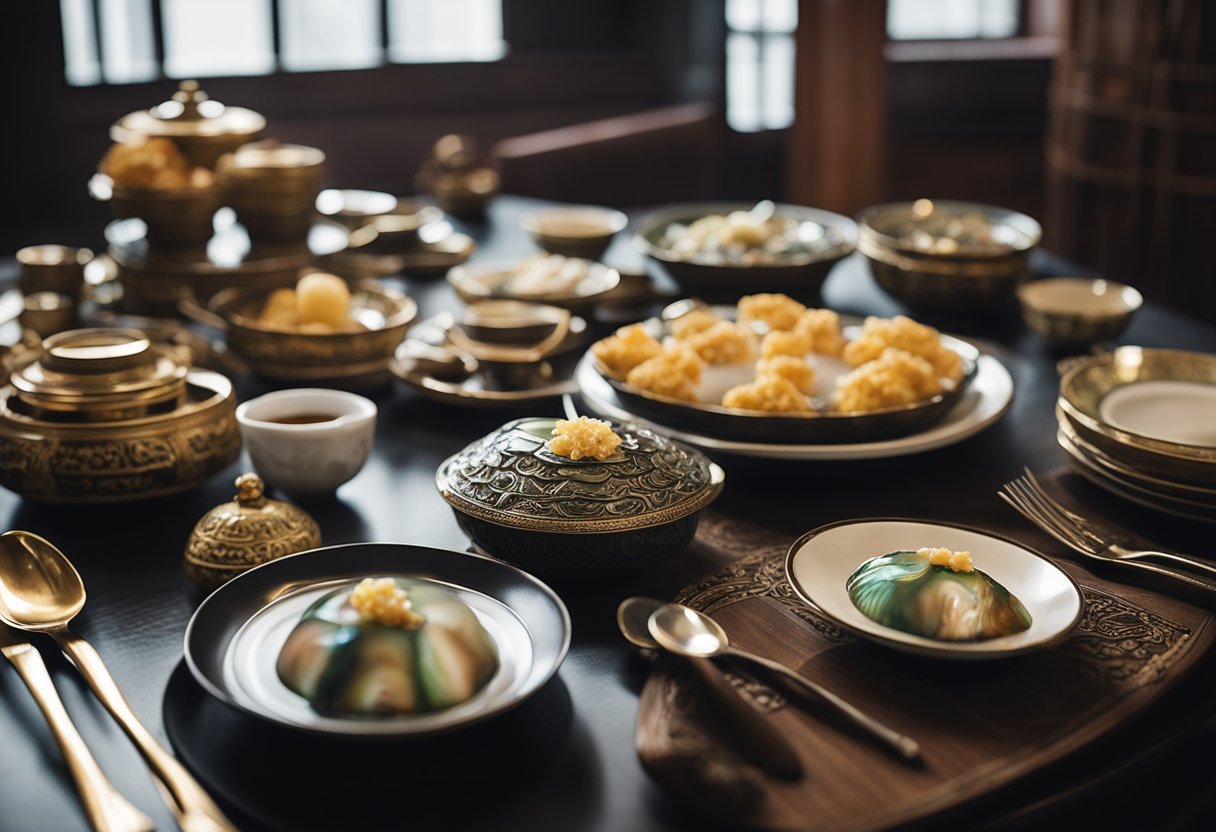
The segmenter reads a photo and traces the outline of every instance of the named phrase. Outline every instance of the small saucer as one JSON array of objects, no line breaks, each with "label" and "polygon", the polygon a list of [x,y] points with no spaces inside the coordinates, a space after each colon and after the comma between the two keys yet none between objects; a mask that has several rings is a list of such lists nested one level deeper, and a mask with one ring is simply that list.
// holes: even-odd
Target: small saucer
[{"label": "small saucer", "polygon": [[[802,536],[791,547],[786,559],[786,578],[796,595],[848,632],[898,650],[936,658],[971,660],[1003,658],[1039,649],[1063,640],[1079,621],[1085,608],[1081,592],[1074,580],[1048,558],[1016,542],[988,532],[956,525],[905,519],[848,520],[823,526]],[[1031,627],[1020,633],[982,641],[954,642],[918,636],[877,623],[858,610],[849,597],[845,583],[861,563],[871,557],[925,546],[972,552],[977,565],[1022,602],[1032,617]]]}]

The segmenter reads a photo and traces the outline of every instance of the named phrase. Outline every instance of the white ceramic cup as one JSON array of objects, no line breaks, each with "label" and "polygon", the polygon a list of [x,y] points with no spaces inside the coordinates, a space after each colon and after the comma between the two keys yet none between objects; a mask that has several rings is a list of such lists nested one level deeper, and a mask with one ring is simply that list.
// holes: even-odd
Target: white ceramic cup
[{"label": "white ceramic cup", "polygon": [[[293,496],[316,497],[332,494],[339,486],[354,477],[367,461],[373,443],[377,406],[367,398],[344,391],[315,388],[297,388],[272,392],[240,404],[236,413],[242,436],[256,471],[266,482]],[[317,420],[294,423],[289,420],[308,417]]]}]

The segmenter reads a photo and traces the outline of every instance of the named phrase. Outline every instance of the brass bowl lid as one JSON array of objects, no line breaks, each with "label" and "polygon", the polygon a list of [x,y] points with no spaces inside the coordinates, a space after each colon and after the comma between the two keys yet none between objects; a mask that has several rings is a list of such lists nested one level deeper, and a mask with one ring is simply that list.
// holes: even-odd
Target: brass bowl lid
[{"label": "brass bowl lid", "polygon": [[184,391],[189,367],[174,347],[156,345],[140,330],[113,328],[90,328],[62,332],[45,339],[41,350],[24,359],[13,371],[10,381],[22,402],[38,410],[54,413],[75,413],[83,415],[99,412],[111,414],[118,410],[139,410],[179,401]]},{"label": "brass bowl lid", "polygon": [[633,530],[671,523],[705,507],[721,492],[724,472],[703,454],[641,428],[612,425],[622,442],[613,456],[603,460],[586,458],[575,461],[550,452],[549,442],[556,419],[529,417],[514,420],[446,460],[437,471],[436,483],[444,499],[458,511],[499,525],[526,530],[555,533],[598,533]]},{"label": "brass bowl lid", "polygon": [[236,478],[237,493],[232,500],[219,505],[207,512],[197,523],[191,533],[185,552],[187,564],[205,569],[230,571],[232,575],[275,558],[321,546],[321,533],[318,524],[306,511],[292,504],[267,498],[263,481],[254,473],[245,473]]},{"label": "brass bowl lid", "polygon": [[110,136],[116,141],[124,141],[131,134],[140,136],[187,137],[253,136],[265,128],[266,122],[262,115],[249,109],[226,106],[210,98],[199,87],[197,81],[189,80],[182,82],[171,99],[147,110],[133,112],[116,121]]}]

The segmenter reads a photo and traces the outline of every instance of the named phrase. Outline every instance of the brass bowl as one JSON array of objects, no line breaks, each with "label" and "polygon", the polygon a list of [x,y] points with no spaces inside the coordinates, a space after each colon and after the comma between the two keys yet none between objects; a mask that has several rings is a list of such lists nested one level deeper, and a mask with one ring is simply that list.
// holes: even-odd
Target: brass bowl
[{"label": "brass bowl", "polygon": [[501,185],[498,173],[490,168],[477,168],[467,171],[455,171],[442,174],[435,179],[432,188],[441,209],[453,215],[473,217],[482,215],[489,200],[498,194]]},{"label": "brass bowl", "polygon": [[15,366],[10,384],[0,389],[0,484],[27,499],[51,502],[107,502],[132,501],[191,489],[236,460],[241,446],[235,415],[236,402],[231,383],[219,373],[186,368],[176,348],[151,344],[138,330],[94,329],[59,333]]},{"label": "brass bowl", "polygon": [[618,210],[593,206],[570,205],[551,208],[526,215],[521,220],[521,225],[539,247],[550,253],[596,261],[603,255],[615,235],[625,228],[628,222],[626,215]]},{"label": "brass bowl", "polygon": [[265,378],[285,382],[360,386],[391,379],[390,365],[395,351],[417,314],[417,305],[411,298],[371,281],[362,281],[352,286],[351,316],[367,329],[356,332],[309,333],[271,329],[256,323],[270,293],[233,288],[217,293],[208,304],[209,322],[226,330],[226,344],[234,355],[248,364],[250,371]]},{"label": "brass bowl", "polygon": [[[857,248],[866,257],[876,282],[887,293],[913,307],[926,310],[960,310],[998,306],[1012,301],[1016,287],[1029,276],[1029,254],[1041,238],[1041,226],[1030,217],[1007,209],[966,202],[917,200],[912,202],[873,206],[857,216],[859,232]],[[920,223],[944,215],[978,215],[985,219],[1001,244],[982,250],[969,251],[963,248],[953,253],[927,252],[907,245],[904,240]]]},{"label": "brass bowl", "polygon": [[325,170],[325,154],[316,148],[265,141],[246,145],[220,158],[216,170],[224,203],[233,209],[254,240],[291,240],[303,238],[311,225]]},{"label": "brass bowl", "polygon": [[1144,300],[1134,287],[1112,281],[1074,277],[1058,277],[1029,281],[1016,288],[1024,322],[1052,345],[1063,347],[1079,347],[1116,338],[1124,332]]},{"label": "brass bowl", "polygon": [[89,189],[94,198],[109,203],[112,214],[119,220],[137,218],[145,224],[145,238],[149,246],[159,248],[202,247],[214,234],[213,217],[221,206],[220,189],[214,184],[203,187],[164,189],[143,189],[118,186],[107,175],[98,173],[90,180]]},{"label": "brass bowl", "polygon": [[555,455],[547,447],[555,419],[531,417],[512,421],[444,461],[436,472],[436,486],[473,542],[489,554],[544,576],[589,577],[637,573],[666,562],[693,539],[701,511],[719,496],[724,484],[724,471],[701,453],[636,426],[612,426],[623,441],[615,454],[604,461],[586,457],[577,461]]},{"label": "brass bowl", "polygon": [[821,303],[821,289],[831,269],[854,249],[858,230],[852,220],[839,214],[808,207],[780,204],[774,206],[775,216],[797,221],[802,229],[820,230],[832,244],[823,248],[790,254],[773,263],[745,265],[729,263],[717,264],[687,258],[672,251],[668,237],[673,225],[686,226],[703,217],[749,210],[753,206],[744,203],[707,202],[692,203],[665,208],[641,218],[636,224],[635,245],[677,284],[682,295],[696,297],[712,302],[733,303],[745,295],[757,293],[783,293],[812,305]]},{"label": "brass bowl", "polygon": [[[1163,382],[1203,385],[1204,391],[1216,390],[1216,357],[1210,354],[1128,346],[1095,356],[1069,361],[1060,381],[1059,410],[1069,425],[1082,439],[1116,460],[1148,475],[1173,482],[1210,487],[1216,486],[1216,444],[1198,444],[1168,439],[1164,434],[1150,436],[1111,423],[1105,404],[1112,393],[1137,382]],[[1211,421],[1203,425],[1211,434]]]}]

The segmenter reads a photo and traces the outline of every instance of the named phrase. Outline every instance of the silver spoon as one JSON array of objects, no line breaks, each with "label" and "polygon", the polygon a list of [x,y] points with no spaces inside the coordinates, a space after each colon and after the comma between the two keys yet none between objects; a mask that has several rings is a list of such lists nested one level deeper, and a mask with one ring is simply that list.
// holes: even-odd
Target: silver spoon
[{"label": "silver spoon", "polygon": [[36,534],[23,531],[8,531],[0,535],[0,619],[18,629],[49,634],[76,666],[95,694],[135,744],[162,787],[162,793],[184,832],[237,832],[235,828],[187,770],[159,744],[139,720],[94,648],[70,630],[69,623],[83,608],[86,598],[83,582],[71,562],[53,545]]},{"label": "silver spoon", "polygon": [[783,677],[805,692],[826,703],[851,722],[883,742],[902,757],[911,760],[919,757],[920,751],[918,743],[878,722],[835,694],[778,662],[730,646],[728,636],[718,623],[703,613],[680,604],[666,604],[653,612],[648,621],[648,630],[657,642],[667,650],[686,656],[709,658],[716,656],[728,656],[753,663]]},{"label": "silver spoon", "polygon": [[[713,695],[719,714],[725,721],[739,747],[753,763],[772,775],[790,779],[802,777],[803,766],[791,744],[765,717],[746,702],[712,662],[705,658],[689,657],[690,663]],[[654,611],[664,606],[666,602],[644,597],[632,597],[622,601],[617,610],[617,624],[623,636],[635,646],[650,649],[661,649],[661,645],[652,638],[647,628],[647,623]]]},{"label": "silver spoon", "polygon": [[14,630],[0,621],[0,651],[11,663],[26,683],[49,725],[75,783],[91,827],[98,832],[154,832],[154,824],[119,792],[104,774],[72,722],[58,694],[40,654]]}]

